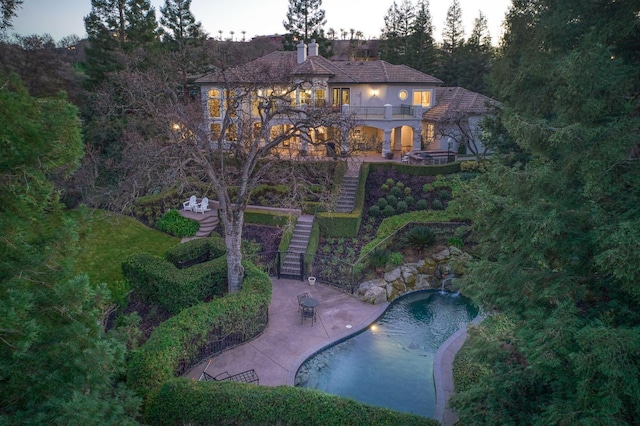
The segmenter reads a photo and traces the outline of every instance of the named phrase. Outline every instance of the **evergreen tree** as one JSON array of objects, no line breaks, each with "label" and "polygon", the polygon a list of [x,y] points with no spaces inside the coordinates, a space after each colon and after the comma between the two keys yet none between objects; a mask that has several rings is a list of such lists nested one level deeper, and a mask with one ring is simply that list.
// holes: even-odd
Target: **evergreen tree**
[{"label": "evergreen tree", "polygon": [[382,59],[394,64],[407,64],[410,59],[411,52],[410,47],[410,37],[415,17],[412,5],[409,0],[403,0],[399,7],[395,1],[390,7],[384,19],[385,25],[382,31],[381,40],[381,51]]},{"label": "evergreen tree", "polygon": [[285,50],[295,50],[298,43],[302,42],[308,44],[314,39],[319,45],[320,54],[324,56],[328,55],[330,48],[330,43],[325,35],[323,27],[326,23],[325,12],[322,8],[322,0],[289,0],[287,15],[283,25],[287,32],[284,38],[283,43]]},{"label": "evergreen tree", "polygon": [[0,424],[133,424],[141,401],[117,381],[125,372],[126,344],[105,333],[102,325],[103,313],[109,304],[109,294],[103,286],[90,284],[86,276],[72,276],[73,261],[78,251],[78,234],[74,221],[62,213],[59,195],[50,181],[58,176],[67,176],[78,164],[83,153],[76,109],[62,97],[54,99],[31,98],[16,77],[2,75],[0,95],[0,141],[0,180],[4,183],[0,187],[0,230],[3,242],[0,249]]},{"label": "evergreen tree", "polygon": [[177,50],[182,50],[188,44],[198,45],[206,39],[206,34],[204,33],[200,22],[196,21],[195,17],[191,11],[191,0],[165,0],[165,4],[160,10],[161,14],[160,23],[164,27],[163,34],[163,42],[168,43],[175,44]]},{"label": "evergreen tree", "polygon": [[186,101],[189,96],[189,74],[194,75],[204,70],[206,58],[202,49],[206,36],[201,27],[201,23],[197,22],[190,9],[191,0],[165,0],[164,6],[160,8],[161,16],[160,21],[163,27],[163,41],[170,51],[169,56],[175,60],[175,69],[179,71],[182,89],[182,97]]},{"label": "evergreen tree", "polygon": [[86,72],[89,78],[89,85],[97,84],[102,81],[108,73],[122,68],[124,54],[137,48],[147,46],[156,40],[158,32],[155,11],[151,6],[149,0],[91,0],[92,10],[84,19],[90,47],[86,49]]},{"label": "evergreen tree", "polygon": [[491,44],[491,37],[489,33],[486,16],[480,11],[478,18],[474,19],[474,24],[471,33],[464,46],[461,58],[461,70],[458,81],[460,86],[464,87],[470,90],[486,94],[488,90],[485,80],[490,68],[493,54],[493,48]]},{"label": "evergreen tree", "polygon": [[436,48],[434,44],[433,32],[433,28],[428,0],[419,0],[415,8],[415,17],[410,29],[409,42],[409,60],[408,65],[416,69],[429,74],[433,74],[436,70]]},{"label": "evergreen tree", "polygon": [[[498,99],[503,100],[502,126],[521,150],[518,161],[497,162],[470,187],[463,207],[473,213],[474,230],[479,250],[463,290],[487,308],[500,314],[471,332],[474,360],[485,365],[488,372],[478,382],[454,396],[452,403],[465,424],[635,424],[640,417],[640,362],[637,355],[640,351],[640,251],[636,245],[640,238],[640,145],[637,138],[640,127],[640,2],[539,1],[516,1],[507,18],[507,30],[492,79]],[[490,324],[497,332],[485,331]]]},{"label": "evergreen tree", "polygon": [[443,40],[442,45],[439,51],[438,78],[444,81],[445,85],[452,86],[458,86],[461,74],[461,66],[463,52],[464,40],[464,29],[462,21],[462,10],[458,0],[454,0],[448,10],[442,35]]},{"label": "evergreen tree", "polygon": [[11,21],[13,17],[17,16],[16,9],[21,6],[24,0],[0,0],[0,32],[12,27]]}]

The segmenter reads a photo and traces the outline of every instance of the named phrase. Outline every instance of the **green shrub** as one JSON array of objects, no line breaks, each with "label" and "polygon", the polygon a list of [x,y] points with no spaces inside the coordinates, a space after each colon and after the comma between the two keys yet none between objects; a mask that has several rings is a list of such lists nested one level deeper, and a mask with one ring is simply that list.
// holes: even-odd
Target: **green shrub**
[{"label": "green shrub", "polygon": [[389,261],[392,265],[399,266],[403,264],[404,262],[404,256],[399,252],[394,252],[389,255]]},{"label": "green shrub", "polygon": [[415,204],[415,200],[413,196],[409,195],[407,195],[404,199],[404,200],[407,205],[407,206],[411,207]]},{"label": "green shrub", "polygon": [[403,191],[403,192],[405,196],[409,196],[412,192],[412,191],[411,187],[405,187]]},{"label": "green shrub", "polygon": [[404,194],[403,193],[402,189],[397,186],[395,186],[390,190],[390,194],[394,195],[396,197],[400,197]]},{"label": "green shrub", "polygon": [[463,246],[463,240],[460,238],[452,237],[448,239],[448,243],[451,247],[452,246],[459,248],[462,248]]},{"label": "green shrub", "polygon": [[208,262],[201,263],[186,269],[179,269],[171,263],[165,260],[145,253],[129,256],[122,264],[123,274],[130,284],[132,289],[138,293],[148,304],[160,306],[170,312],[176,313],[184,309],[215,297],[221,297],[227,290],[227,272],[226,257],[220,257]]},{"label": "green shrub", "polygon": [[370,252],[369,255],[372,265],[377,268],[384,268],[387,264],[389,260],[389,253],[385,248],[378,247]]},{"label": "green shrub", "polygon": [[398,202],[398,198],[394,195],[390,194],[386,197],[387,204],[395,208],[396,207]]},{"label": "green shrub", "polygon": [[378,205],[374,205],[370,207],[368,211],[369,216],[371,216],[376,217],[380,215],[380,208]]},{"label": "green shrub", "polygon": [[405,235],[405,240],[406,244],[413,248],[420,250],[423,250],[435,244],[437,235],[434,230],[429,227],[425,226],[418,226],[409,230]]},{"label": "green shrub", "polygon": [[392,178],[388,178],[386,181],[386,185],[389,187],[391,187],[395,185],[395,183],[393,179]]},{"label": "green shrub", "polygon": [[295,425],[358,426],[365,425],[388,426],[408,425],[417,426],[437,426],[439,422],[432,419],[373,406],[313,389],[288,386],[260,386],[231,382],[194,381],[181,378],[177,378],[166,382],[152,394],[146,407],[143,420],[144,424],[162,426],[167,425],[205,425],[209,424],[228,425]]},{"label": "green shrub", "polygon": [[379,198],[376,203],[376,204],[380,209],[384,209],[388,204],[387,200],[384,198]]},{"label": "green shrub", "polygon": [[195,235],[199,228],[199,222],[195,220],[184,217],[176,210],[171,209],[156,222],[156,228],[161,231],[177,237],[189,237]]},{"label": "green shrub", "polygon": [[449,191],[445,189],[441,189],[438,193],[438,198],[443,201],[448,201],[450,198],[451,200],[451,195]]},{"label": "green shrub", "polygon": [[435,199],[432,203],[432,209],[437,210],[442,210],[444,209],[444,205],[442,201],[439,199]]},{"label": "green shrub", "polygon": [[420,199],[416,204],[416,208],[419,210],[425,210],[428,208],[428,204],[427,200],[423,199]]},{"label": "green shrub", "polygon": [[396,210],[399,215],[408,211],[408,206],[406,202],[407,201],[400,201],[397,203]]},{"label": "green shrub", "polygon": [[166,260],[177,267],[181,267],[181,264],[196,259],[201,258],[206,256],[209,260],[222,256],[226,253],[226,247],[223,240],[218,236],[212,236],[212,237],[196,239],[175,246],[168,250],[165,256]]},{"label": "green shrub", "polygon": [[403,184],[405,183],[398,181],[400,182],[397,182],[395,186],[399,188],[399,189],[403,189],[405,185]]},{"label": "green shrub", "polygon": [[391,205],[387,205],[382,211],[383,216],[387,217],[392,216],[396,214],[395,210]]},{"label": "green shrub", "polygon": [[387,191],[389,190],[389,186],[387,184],[383,184],[381,187],[382,190],[386,192]]},{"label": "green shrub", "polygon": [[427,183],[423,185],[422,189],[424,193],[427,193],[432,191],[433,189],[433,185],[431,183]]}]

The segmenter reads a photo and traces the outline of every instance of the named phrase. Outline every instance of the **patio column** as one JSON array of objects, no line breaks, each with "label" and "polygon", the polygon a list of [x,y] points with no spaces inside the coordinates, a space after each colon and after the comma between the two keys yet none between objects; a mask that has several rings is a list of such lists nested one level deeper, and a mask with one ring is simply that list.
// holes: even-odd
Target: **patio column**
[{"label": "patio column", "polygon": [[392,129],[386,130],[387,129],[383,130],[383,136],[382,157],[385,158],[387,153],[392,151],[391,148],[391,137]]},{"label": "patio column", "polygon": [[413,127],[413,143],[412,150],[420,150],[422,149],[421,144],[421,133],[422,129],[421,126],[419,127]]}]

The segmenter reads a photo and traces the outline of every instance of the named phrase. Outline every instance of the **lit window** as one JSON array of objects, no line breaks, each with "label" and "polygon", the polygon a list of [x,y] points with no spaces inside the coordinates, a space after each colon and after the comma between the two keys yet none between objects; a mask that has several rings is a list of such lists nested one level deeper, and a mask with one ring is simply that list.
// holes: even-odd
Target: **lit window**
[{"label": "lit window", "polygon": [[320,107],[324,105],[326,97],[326,91],[323,89],[315,89],[314,92],[315,101],[315,105],[316,107]]},{"label": "lit window", "polygon": [[215,141],[219,140],[220,139],[221,127],[220,123],[211,123],[210,125],[210,129],[211,139]]},{"label": "lit window", "polygon": [[431,91],[414,91],[413,94],[413,105],[420,105],[424,107],[430,107],[431,105]]},{"label": "lit window", "polygon": [[311,90],[301,90],[299,94],[300,98],[300,104],[303,105],[310,105],[311,101]]}]

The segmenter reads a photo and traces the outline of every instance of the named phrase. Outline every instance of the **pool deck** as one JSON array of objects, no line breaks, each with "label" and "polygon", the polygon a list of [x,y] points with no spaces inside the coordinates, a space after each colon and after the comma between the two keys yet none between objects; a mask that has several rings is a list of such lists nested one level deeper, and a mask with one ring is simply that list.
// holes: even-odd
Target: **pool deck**
[{"label": "pool deck", "polygon": [[[204,371],[213,376],[226,372],[232,375],[252,369],[257,373],[262,386],[294,385],[295,375],[300,365],[310,356],[319,350],[367,327],[383,314],[390,303],[374,305],[363,302],[352,296],[320,283],[311,286],[305,281],[272,278],[273,286],[272,299],[269,308],[269,323],[265,331],[254,340],[204,360],[188,372],[186,376],[196,380]],[[455,354],[466,337],[466,330],[461,330],[446,341],[437,352],[434,362],[434,376],[437,394],[436,419],[441,421],[443,425],[451,425],[456,416],[446,409],[446,401],[453,390],[450,369]],[[297,294],[307,292],[320,302],[317,311],[317,321],[312,325],[308,319],[301,325],[301,317],[298,311]]]}]

